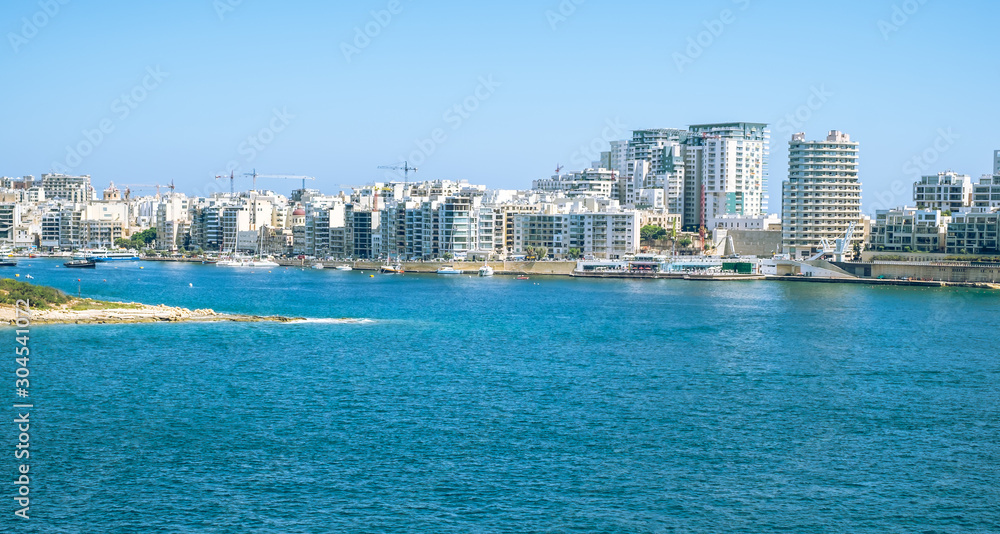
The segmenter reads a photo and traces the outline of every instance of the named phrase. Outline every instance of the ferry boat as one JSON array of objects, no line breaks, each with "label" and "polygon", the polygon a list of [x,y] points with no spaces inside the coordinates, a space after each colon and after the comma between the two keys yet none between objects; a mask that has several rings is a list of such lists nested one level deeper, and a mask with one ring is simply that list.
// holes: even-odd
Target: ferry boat
[{"label": "ferry boat", "polygon": [[479,270],[479,277],[490,277],[494,276],[494,269],[488,265],[484,264]]},{"label": "ferry boat", "polygon": [[457,270],[452,266],[441,266],[436,272],[436,274],[441,275],[458,275],[462,274],[462,270]]},{"label": "ferry boat", "polygon": [[111,251],[102,248],[100,249],[80,249],[72,258],[79,260],[83,259],[97,262],[118,261],[139,261],[140,259],[136,251],[129,250],[127,251]]}]

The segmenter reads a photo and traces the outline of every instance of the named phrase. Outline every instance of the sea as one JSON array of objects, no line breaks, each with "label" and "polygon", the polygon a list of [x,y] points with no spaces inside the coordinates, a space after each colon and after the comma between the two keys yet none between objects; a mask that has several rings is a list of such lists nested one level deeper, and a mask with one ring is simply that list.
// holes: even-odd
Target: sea
[{"label": "sea", "polygon": [[[114,262],[89,270],[66,269],[53,259],[25,259],[0,275],[47,285],[85,297],[308,319],[291,323],[209,323],[110,325],[39,325],[30,327],[30,398],[15,395],[17,335],[12,327],[0,327],[0,346],[6,346],[0,395],[8,399],[0,437],[0,533],[50,533],[605,532],[1000,533],[1000,293],[987,291],[761,281],[717,282],[407,275],[286,268],[252,270],[183,263]],[[19,411],[11,406],[30,401],[30,460],[16,459]],[[29,519],[16,517],[19,465],[30,467]]]}]

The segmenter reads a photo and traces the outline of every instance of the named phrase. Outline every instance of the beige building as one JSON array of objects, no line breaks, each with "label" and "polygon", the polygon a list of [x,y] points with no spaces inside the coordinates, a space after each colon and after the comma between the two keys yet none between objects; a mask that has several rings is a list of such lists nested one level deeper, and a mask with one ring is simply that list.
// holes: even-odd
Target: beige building
[{"label": "beige building", "polygon": [[782,246],[784,253],[797,257],[808,257],[823,249],[824,241],[831,243],[845,235],[853,222],[856,226],[853,242],[847,249],[849,257],[854,245],[863,243],[861,204],[861,184],[858,174],[859,143],[851,141],[849,135],[832,130],[825,141],[806,141],[803,133],[794,134],[789,144],[789,179],[783,183],[782,196]]}]

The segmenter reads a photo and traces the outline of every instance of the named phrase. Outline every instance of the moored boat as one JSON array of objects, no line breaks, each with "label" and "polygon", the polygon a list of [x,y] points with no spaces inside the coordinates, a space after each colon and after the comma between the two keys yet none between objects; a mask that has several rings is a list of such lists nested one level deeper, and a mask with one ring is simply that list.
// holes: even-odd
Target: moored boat
[{"label": "moored boat", "polygon": [[81,260],[75,260],[62,264],[67,268],[96,268],[96,262],[92,260],[83,259]]},{"label": "moored boat", "polygon": [[339,265],[335,267],[336,270],[341,271],[353,271],[353,267],[346,265]]},{"label": "moored boat", "polygon": [[392,265],[384,265],[380,267],[380,272],[387,274],[403,274],[404,270],[401,265],[397,263]]},{"label": "moored boat", "polygon": [[0,267],[16,267],[18,263],[17,264],[17,260],[9,259],[0,259]]},{"label": "moored boat", "polygon": [[479,270],[479,277],[493,277],[495,272],[493,268],[488,265],[483,265]]},{"label": "moored boat", "polygon": [[452,266],[441,266],[436,272],[436,274],[443,275],[458,275],[462,274],[462,270],[457,270]]}]

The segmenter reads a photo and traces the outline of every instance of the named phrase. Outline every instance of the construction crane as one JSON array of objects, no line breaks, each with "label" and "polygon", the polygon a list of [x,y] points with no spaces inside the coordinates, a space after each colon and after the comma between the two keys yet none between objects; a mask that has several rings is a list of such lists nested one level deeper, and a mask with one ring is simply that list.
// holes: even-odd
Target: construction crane
[{"label": "construction crane", "polygon": [[316,178],[308,176],[291,175],[281,174],[258,174],[254,168],[253,171],[249,173],[242,174],[247,177],[251,177],[253,180],[253,190],[256,190],[256,182],[258,178],[281,179],[291,179],[302,180],[302,189],[305,189],[305,184],[306,180],[316,180]]},{"label": "construction crane", "polygon": [[170,189],[172,193],[175,188],[172,180],[169,185],[153,184],[119,184],[125,188],[124,193],[124,198],[129,200],[132,189],[155,189],[157,198],[160,196],[160,189],[161,187]]},{"label": "construction crane", "polygon": [[391,170],[402,170],[404,173],[404,182],[408,184],[408,174],[410,171],[417,172],[418,168],[409,165],[407,161],[405,161],[401,164],[392,165],[386,166],[379,166],[378,169]]},{"label": "construction crane", "polygon": [[557,166],[555,170],[555,175],[559,177],[560,173],[564,168],[561,164],[557,164]]},{"label": "construction crane", "polygon": [[[234,185],[235,176],[233,171],[231,171],[231,173],[229,177],[228,178],[230,180],[231,190],[231,196],[235,196]],[[227,177],[223,175],[217,175],[216,174],[215,179],[223,179],[227,178]]]}]

